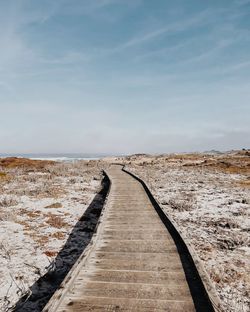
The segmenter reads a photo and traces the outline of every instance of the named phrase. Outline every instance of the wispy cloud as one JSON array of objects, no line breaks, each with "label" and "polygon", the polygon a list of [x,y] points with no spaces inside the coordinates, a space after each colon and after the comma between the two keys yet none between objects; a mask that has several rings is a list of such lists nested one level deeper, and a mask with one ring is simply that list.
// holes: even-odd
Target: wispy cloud
[{"label": "wispy cloud", "polygon": [[143,34],[138,35],[130,39],[126,42],[114,49],[115,52],[119,51],[135,46],[144,44],[157,38],[163,35],[176,33],[179,32],[186,30],[193,27],[207,23],[207,18],[212,13],[206,10],[207,11],[203,11],[196,15],[192,17],[182,21],[174,22],[168,25],[151,31]]},{"label": "wispy cloud", "polygon": [[231,66],[226,69],[226,72],[237,71],[243,69],[248,69],[248,68],[250,65],[250,61],[245,61],[247,62],[240,62],[236,64],[231,65]]},{"label": "wispy cloud", "polygon": [[[39,149],[40,142],[34,142],[33,133],[44,140],[43,149],[49,151],[55,147],[63,151],[65,144],[76,151],[82,148],[90,150],[99,148],[125,152],[135,150],[162,151],[203,147],[215,144],[226,147],[221,138],[225,138],[227,146],[245,144],[246,140],[239,138],[249,132],[249,128],[243,129],[249,115],[250,53],[250,32],[247,7],[250,2],[245,0],[231,1],[227,3],[203,1],[198,6],[195,0],[177,2],[161,1],[157,4],[152,1],[102,0],[85,1],[77,0],[40,1],[26,0],[0,1],[0,103],[1,109],[0,122],[1,146],[11,149],[11,144],[17,143],[20,151],[24,145],[26,150],[33,147]],[[210,133],[214,128],[219,129],[220,139]],[[25,137],[20,130],[25,125]],[[93,144],[94,138],[98,138],[98,144]],[[51,136],[49,143],[43,138]],[[197,137],[198,145],[193,144]],[[14,136],[18,137],[18,143]]]}]

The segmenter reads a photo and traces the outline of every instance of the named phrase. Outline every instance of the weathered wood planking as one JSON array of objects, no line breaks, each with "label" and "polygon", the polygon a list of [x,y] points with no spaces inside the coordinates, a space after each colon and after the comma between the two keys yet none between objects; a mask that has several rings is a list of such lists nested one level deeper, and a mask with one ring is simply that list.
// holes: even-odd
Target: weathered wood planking
[{"label": "weathered wood planking", "polygon": [[[141,183],[122,170],[121,166],[113,165],[107,172],[111,182],[111,188],[102,218],[95,239],[87,252],[68,277],[68,282],[63,283],[63,288],[54,295],[44,310],[49,312],[112,311],[172,311],[196,311],[194,303],[176,246],[166,227],[159,217]],[[204,311],[208,310],[204,306]]]}]

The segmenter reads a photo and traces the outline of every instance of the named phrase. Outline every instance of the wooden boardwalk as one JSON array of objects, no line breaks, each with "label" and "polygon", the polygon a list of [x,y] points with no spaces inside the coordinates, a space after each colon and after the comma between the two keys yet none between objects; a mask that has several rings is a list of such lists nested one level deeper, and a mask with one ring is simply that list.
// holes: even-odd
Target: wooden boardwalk
[{"label": "wooden boardwalk", "polygon": [[[44,311],[54,312],[107,311],[134,311],[138,312],[145,311],[196,311],[193,298],[188,285],[181,260],[174,241],[163,223],[159,217],[141,183],[125,172],[121,170],[121,166],[113,165],[107,172],[112,184],[103,215],[95,238],[91,247],[73,271],[69,282],[65,284],[61,293],[54,295]],[[208,311],[204,306],[204,311]]]}]

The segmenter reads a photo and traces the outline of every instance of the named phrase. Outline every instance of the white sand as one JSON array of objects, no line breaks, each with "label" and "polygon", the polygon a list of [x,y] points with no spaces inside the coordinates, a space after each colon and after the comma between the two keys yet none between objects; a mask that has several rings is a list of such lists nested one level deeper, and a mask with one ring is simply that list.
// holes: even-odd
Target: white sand
[{"label": "white sand", "polygon": [[[77,164],[61,164],[57,166],[52,166],[49,172],[27,172],[20,169],[7,170],[9,177],[9,181],[1,180],[0,185],[0,302],[0,311],[6,311],[17,302],[20,297],[29,291],[29,287],[45,273],[48,267],[55,257],[66,241],[73,227],[86,209],[99,189],[101,180],[100,171],[96,166],[86,166],[86,162],[81,162]],[[45,208],[55,203],[57,208]]]},{"label": "white sand", "polygon": [[215,171],[195,166],[187,167],[182,165],[188,162],[172,160],[166,161],[164,157],[157,159],[152,157],[142,159],[138,158],[130,162],[126,167],[144,179],[164,210],[175,220],[179,227],[199,256],[212,280],[225,307],[225,311],[250,311],[250,238],[249,234],[250,224],[250,195],[249,188],[242,188],[238,182],[247,179],[246,175],[224,173],[219,170]]}]

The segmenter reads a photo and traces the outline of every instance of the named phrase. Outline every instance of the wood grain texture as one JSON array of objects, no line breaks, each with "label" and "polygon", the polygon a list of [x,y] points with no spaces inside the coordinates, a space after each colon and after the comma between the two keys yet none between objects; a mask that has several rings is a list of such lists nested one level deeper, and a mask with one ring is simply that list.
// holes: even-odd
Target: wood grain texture
[{"label": "wood grain texture", "polygon": [[114,165],[107,172],[112,184],[108,199],[95,240],[83,262],[78,264],[78,271],[70,281],[67,291],[63,292],[57,299],[52,297],[53,304],[48,304],[44,311],[52,312],[57,311],[63,312],[86,311],[195,311],[193,300],[189,288],[178,252],[174,242],[152,205],[142,185],[132,177],[121,170],[121,166]]}]

